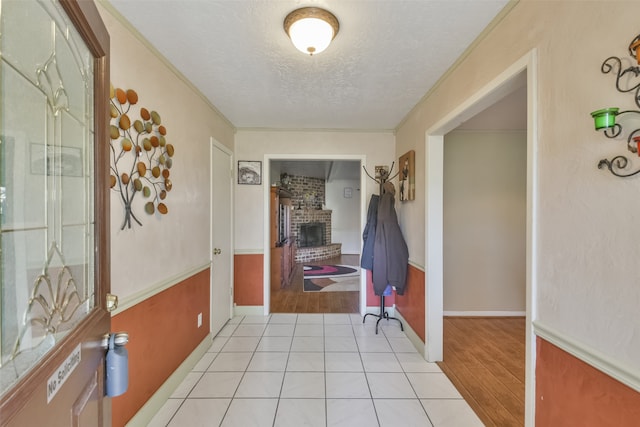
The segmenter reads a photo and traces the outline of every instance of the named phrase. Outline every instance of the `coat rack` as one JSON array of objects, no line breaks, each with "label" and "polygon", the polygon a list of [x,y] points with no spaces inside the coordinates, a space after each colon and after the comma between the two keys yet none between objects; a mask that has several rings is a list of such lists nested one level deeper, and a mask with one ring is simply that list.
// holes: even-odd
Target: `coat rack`
[{"label": "coat rack", "polygon": [[[367,316],[377,317],[377,319],[375,331],[377,335],[380,321],[384,319],[389,320],[395,320],[399,322],[401,330],[404,331],[403,325],[400,319],[390,316],[385,309],[385,294],[387,291],[386,289],[381,296],[380,294],[380,309],[378,314],[372,313],[366,313],[363,319],[363,324],[365,323]],[[363,164],[363,168],[366,174],[372,179],[379,184],[379,195],[382,196],[384,191],[384,184],[388,181],[395,178],[399,173],[399,171],[394,175],[389,178],[393,170],[395,162],[392,162],[389,172],[384,169],[380,169],[379,176],[375,177],[369,173]],[[387,289],[389,289],[390,285],[387,285]]]}]

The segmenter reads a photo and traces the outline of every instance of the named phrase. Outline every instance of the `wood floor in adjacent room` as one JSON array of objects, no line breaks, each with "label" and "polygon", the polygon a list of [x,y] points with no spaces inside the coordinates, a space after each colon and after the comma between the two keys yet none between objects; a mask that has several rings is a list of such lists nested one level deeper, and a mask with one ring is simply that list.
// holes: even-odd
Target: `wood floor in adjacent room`
[{"label": "wood floor in adjacent room", "polygon": [[[273,313],[357,313],[359,310],[359,291],[331,292],[303,292],[303,264],[296,262],[293,278],[290,285],[277,291],[271,293],[270,311]],[[320,261],[306,262],[311,265],[335,264],[352,265],[359,266],[360,260],[359,255],[343,255],[339,257]]]},{"label": "wood floor in adjacent room", "polygon": [[443,362],[437,363],[487,427],[496,426],[515,427],[524,425],[525,365],[525,318],[444,317],[444,353]]}]

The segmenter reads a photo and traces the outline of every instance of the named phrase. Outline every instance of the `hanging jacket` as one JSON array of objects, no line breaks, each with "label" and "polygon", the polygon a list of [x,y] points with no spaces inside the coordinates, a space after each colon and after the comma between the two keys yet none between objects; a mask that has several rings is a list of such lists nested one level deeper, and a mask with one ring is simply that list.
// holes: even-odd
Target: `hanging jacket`
[{"label": "hanging jacket", "polygon": [[379,201],[374,247],[373,262],[373,281],[374,293],[379,296],[383,294],[387,285],[395,286],[397,295],[403,295],[405,290],[408,264],[408,249],[398,223],[394,204],[395,189],[392,182],[385,182],[384,187],[384,192]]},{"label": "hanging jacket", "polygon": [[363,249],[361,259],[361,268],[369,270],[373,270],[374,246],[377,221],[377,216],[379,200],[379,196],[374,194],[371,197],[368,209],[366,226],[363,232]]}]

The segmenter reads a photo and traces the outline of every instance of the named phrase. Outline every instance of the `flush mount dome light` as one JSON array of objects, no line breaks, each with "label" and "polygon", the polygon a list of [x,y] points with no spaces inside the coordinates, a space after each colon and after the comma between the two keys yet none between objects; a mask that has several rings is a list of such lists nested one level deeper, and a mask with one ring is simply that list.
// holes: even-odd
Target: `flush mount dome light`
[{"label": "flush mount dome light", "polygon": [[325,50],[338,32],[339,28],[339,23],[336,17],[331,13],[326,10],[315,7],[304,7],[293,11],[287,15],[284,21],[284,29],[297,49],[306,54],[312,55],[317,54]]}]

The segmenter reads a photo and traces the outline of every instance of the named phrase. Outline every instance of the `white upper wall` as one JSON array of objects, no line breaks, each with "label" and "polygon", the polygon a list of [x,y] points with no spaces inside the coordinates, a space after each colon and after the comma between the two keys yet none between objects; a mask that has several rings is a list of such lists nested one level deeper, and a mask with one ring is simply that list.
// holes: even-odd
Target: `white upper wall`
[{"label": "white upper wall", "polygon": [[332,243],[342,243],[342,254],[360,254],[363,244],[362,239],[360,203],[360,180],[352,180],[336,179],[325,183],[325,199],[326,209],[332,210]]},{"label": "white upper wall", "polygon": [[215,137],[217,141],[231,149],[233,145],[233,128],[198,94],[123,25],[98,3],[98,8],[111,38],[111,81],[115,87],[137,90],[140,102],[131,110],[130,117],[138,117],[140,106],[158,112],[167,131],[166,140],[176,148],[170,177],[174,187],[165,200],[169,213],[165,215],[149,215],[144,212],[142,196],[135,199],[133,209],[143,225],[134,224],[133,228],[120,230],[124,217],[124,207],[118,193],[111,191],[111,292],[119,296],[122,306],[137,295],[151,294],[171,281],[206,265],[209,261],[210,233],[209,229],[210,193],[210,137]]},{"label": "white upper wall", "polygon": [[524,312],[526,299],[526,132],[491,132],[453,131],[445,136],[444,150],[443,247],[444,269],[443,285],[444,311],[483,312]]},{"label": "white upper wall", "polygon": [[[235,185],[235,248],[237,253],[264,253],[264,186],[277,181],[278,177],[268,177],[268,168],[264,168],[265,159],[341,159],[356,160],[358,156],[366,156],[365,166],[370,171],[374,170],[375,165],[390,165],[394,158],[395,142],[393,133],[373,132],[346,132],[332,131],[302,132],[247,130],[238,130],[235,139],[235,155],[237,160],[263,160],[263,185]],[[365,199],[378,192],[378,184],[366,177],[366,181],[360,194],[364,191]],[[367,208],[361,206],[361,212]],[[362,233],[360,227],[357,233]],[[362,199],[357,199],[360,204]]]}]

